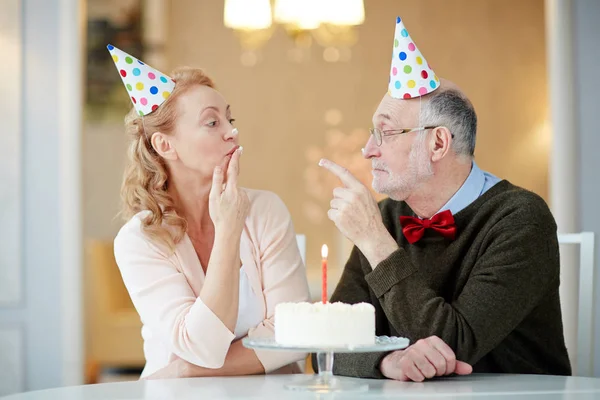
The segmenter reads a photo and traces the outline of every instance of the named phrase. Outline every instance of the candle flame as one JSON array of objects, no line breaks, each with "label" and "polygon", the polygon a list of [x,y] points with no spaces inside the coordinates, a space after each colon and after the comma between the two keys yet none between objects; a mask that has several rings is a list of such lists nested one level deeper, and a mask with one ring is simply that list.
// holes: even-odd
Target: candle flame
[{"label": "candle flame", "polygon": [[322,258],[327,258],[328,254],[328,246],[325,244],[324,243],[321,249],[321,252]]}]

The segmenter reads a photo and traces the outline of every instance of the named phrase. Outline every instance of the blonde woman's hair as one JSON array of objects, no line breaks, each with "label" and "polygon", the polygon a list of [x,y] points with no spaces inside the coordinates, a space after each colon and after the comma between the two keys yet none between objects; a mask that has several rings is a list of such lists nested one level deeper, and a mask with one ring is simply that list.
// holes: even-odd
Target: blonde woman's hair
[{"label": "blonde woman's hair", "polygon": [[165,245],[170,251],[174,251],[175,246],[183,237],[187,228],[187,222],[176,212],[173,200],[167,191],[169,183],[169,174],[165,161],[153,148],[150,139],[155,132],[159,132],[169,135],[173,134],[177,117],[177,99],[194,85],[202,85],[214,88],[214,83],[201,69],[186,67],[176,69],[170,75],[176,83],[173,91],[167,100],[151,113],[143,117],[138,116],[134,107],[125,117],[125,126],[129,141],[127,155],[127,164],[124,172],[121,193],[122,207],[121,214],[126,221],[141,211],[151,212],[142,219],[142,231],[151,240],[157,244]]}]

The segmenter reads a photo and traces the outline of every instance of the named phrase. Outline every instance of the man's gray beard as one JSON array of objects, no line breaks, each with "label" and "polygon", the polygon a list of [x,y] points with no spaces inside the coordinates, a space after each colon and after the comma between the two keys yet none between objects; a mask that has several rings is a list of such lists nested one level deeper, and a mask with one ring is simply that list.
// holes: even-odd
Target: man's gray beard
[{"label": "man's gray beard", "polygon": [[372,169],[384,169],[388,174],[385,184],[379,181],[377,176],[373,177],[372,187],[376,192],[387,195],[392,199],[400,201],[405,200],[408,196],[411,193],[430,178],[433,174],[432,164],[430,159],[428,158],[425,146],[426,136],[417,138],[413,145],[409,154],[408,171],[401,175],[396,174],[389,170],[387,166],[378,162],[377,160],[372,160]]}]

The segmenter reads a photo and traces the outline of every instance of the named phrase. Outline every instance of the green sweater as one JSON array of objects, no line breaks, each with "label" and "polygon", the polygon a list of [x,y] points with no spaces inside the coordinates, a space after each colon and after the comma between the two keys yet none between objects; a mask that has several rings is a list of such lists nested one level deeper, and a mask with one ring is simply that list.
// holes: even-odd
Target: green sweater
[{"label": "green sweater", "polygon": [[[401,215],[416,216],[406,203],[386,199],[379,204],[385,226],[401,247],[373,269],[359,250],[354,248],[331,300],[349,303],[368,302],[376,307],[376,334],[408,337],[412,343],[435,334],[453,349],[457,358],[472,365],[474,372],[517,373],[571,375],[571,368],[564,340],[559,294],[559,250],[555,220],[543,199],[504,180],[498,183],[467,207],[456,214],[457,237],[451,241],[430,230],[415,244],[409,244],[403,236],[399,219]],[[335,354],[334,374],[370,378],[383,378],[378,364],[387,353],[368,353],[346,354]]]}]

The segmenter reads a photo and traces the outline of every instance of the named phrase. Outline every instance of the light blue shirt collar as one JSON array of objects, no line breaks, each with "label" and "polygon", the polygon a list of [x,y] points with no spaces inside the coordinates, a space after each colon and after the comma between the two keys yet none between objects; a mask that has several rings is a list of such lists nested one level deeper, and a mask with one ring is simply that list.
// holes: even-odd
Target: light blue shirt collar
[{"label": "light blue shirt collar", "polygon": [[[499,181],[499,179],[489,174],[484,173],[473,160],[471,172],[466,180],[457,192],[452,197],[438,212],[438,213],[449,209],[454,215],[468,206],[492,186]],[[486,188],[486,174],[490,177],[492,181],[490,186]]]}]

